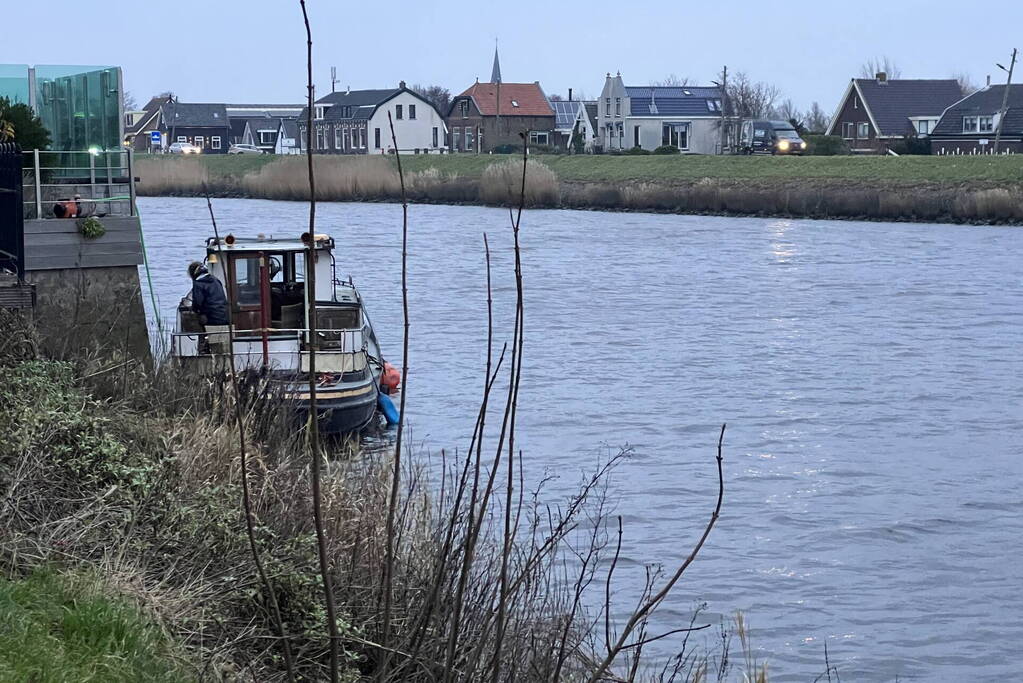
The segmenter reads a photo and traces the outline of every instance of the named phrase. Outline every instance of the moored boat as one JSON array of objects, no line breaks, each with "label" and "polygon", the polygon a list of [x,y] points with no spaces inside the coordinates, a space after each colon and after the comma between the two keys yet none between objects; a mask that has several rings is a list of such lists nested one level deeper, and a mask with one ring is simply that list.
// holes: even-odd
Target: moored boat
[{"label": "moored boat", "polygon": [[[237,370],[258,370],[277,383],[284,398],[293,403],[300,414],[307,417],[311,399],[309,380],[311,353],[315,349],[316,405],[322,429],[341,434],[361,430],[373,421],[380,399],[380,376],[386,366],[362,299],[351,279],[338,278],[333,237],[305,233],[299,240],[260,235],[254,238],[212,237],[206,241],[204,268],[224,289],[232,325],[208,325],[193,308],[190,292],[179,304],[171,348],[171,357],[202,372],[223,371],[233,359]],[[309,329],[310,299],[316,303],[316,328]]]}]

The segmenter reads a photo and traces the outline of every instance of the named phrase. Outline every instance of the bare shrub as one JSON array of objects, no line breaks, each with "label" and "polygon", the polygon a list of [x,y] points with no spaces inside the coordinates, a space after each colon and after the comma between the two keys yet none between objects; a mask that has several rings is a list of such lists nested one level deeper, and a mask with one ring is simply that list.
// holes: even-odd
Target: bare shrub
[{"label": "bare shrub", "polygon": [[[522,187],[522,164],[514,159],[488,166],[483,172],[480,183],[479,197],[482,202],[489,205],[510,206],[518,204]],[[526,166],[525,193],[525,204],[532,207],[543,206],[557,206],[560,202],[560,188],[557,176],[550,168],[538,161],[529,160]]]}]

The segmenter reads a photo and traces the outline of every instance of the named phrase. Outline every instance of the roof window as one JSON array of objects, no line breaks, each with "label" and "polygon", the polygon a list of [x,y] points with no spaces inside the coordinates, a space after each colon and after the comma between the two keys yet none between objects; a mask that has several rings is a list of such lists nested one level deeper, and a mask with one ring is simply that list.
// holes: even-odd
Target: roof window
[{"label": "roof window", "polygon": [[693,95],[692,94],[692,92],[690,90],[686,89],[683,90],[684,95],[689,96]]},{"label": "roof window", "polygon": [[517,100],[512,100],[511,103],[513,107],[519,107],[519,102],[518,104]]}]

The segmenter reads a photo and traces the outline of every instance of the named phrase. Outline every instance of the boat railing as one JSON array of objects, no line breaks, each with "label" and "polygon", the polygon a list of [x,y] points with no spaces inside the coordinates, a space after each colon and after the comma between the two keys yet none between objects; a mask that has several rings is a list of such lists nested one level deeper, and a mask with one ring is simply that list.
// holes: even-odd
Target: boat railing
[{"label": "boat railing", "polygon": [[[299,366],[303,358],[308,355],[308,349],[302,347],[309,339],[310,328],[261,328],[233,331],[233,348],[229,348],[229,336],[227,326],[201,331],[176,331],[171,334],[171,344],[172,354],[178,356],[193,356],[218,355],[232,353],[237,357],[257,357],[277,360],[277,364]],[[333,330],[320,328],[316,330],[318,339],[317,353],[332,356],[365,354],[369,350],[364,329]]]},{"label": "boat railing", "polygon": [[23,152],[24,202],[23,214],[26,219],[52,219],[57,217],[53,210],[55,205],[64,202],[76,202],[78,217],[99,216],[135,216],[135,185],[132,149],[105,150],[93,147],[87,150],[58,151],[54,150],[28,150]]}]

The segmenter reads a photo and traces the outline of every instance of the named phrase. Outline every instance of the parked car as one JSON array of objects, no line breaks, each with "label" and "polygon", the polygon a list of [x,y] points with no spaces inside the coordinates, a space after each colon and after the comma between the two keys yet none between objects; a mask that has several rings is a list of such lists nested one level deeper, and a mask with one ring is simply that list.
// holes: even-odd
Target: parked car
[{"label": "parked car", "polygon": [[227,154],[262,154],[266,152],[256,146],[251,144],[238,143],[230,145]]},{"label": "parked car", "polygon": [[172,154],[201,154],[201,148],[191,143],[185,142],[175,142],[170,145],[168,152]]},{"label": "parked car", "polygon": [[746,121],[743,126],[740,144],[742,152],[746,154],[801,154],[806,150],[808,145],[800,136],[791,123],[784,121]]}]

